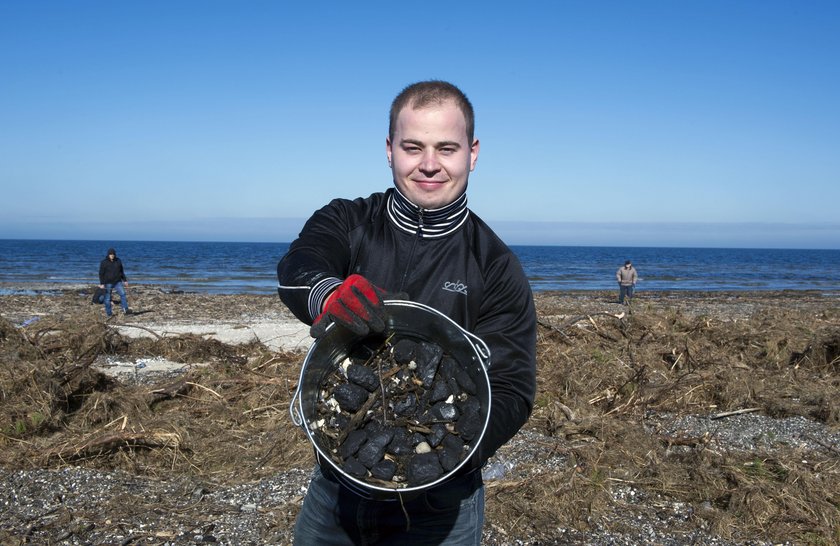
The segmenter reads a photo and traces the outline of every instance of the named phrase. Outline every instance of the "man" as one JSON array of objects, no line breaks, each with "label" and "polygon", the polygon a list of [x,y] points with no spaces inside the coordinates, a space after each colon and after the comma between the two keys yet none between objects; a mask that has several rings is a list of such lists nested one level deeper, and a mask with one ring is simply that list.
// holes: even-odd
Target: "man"
[{"label": "man", "polygon": [[624,265],[617,270],[616,275],[617,281],[619,285],[619,304],[625,304],[625,300],[629,303],[633,296],[634,288],[637,281],[637,273],[630,260],[627,260]]},{"label": "man", "polygon": [[128,285],[121,260],[116,255],[115,248],[110,248],[105,259],[101,261],[99,269],[99,287],[105,290],[105,298],[104,303],[107,317],[112,317],[112,304],[111,300],[112,290],[116,290],[120,298],[120,303],[124,314],[130,314],[127,297],[124,287]]},{"label": "man", "polygon": [[398,501],[365,499],[342,485],[325,464],[316,468],[295,529],[295,544],[435,544],[480,545],[484,513],[484,489],[479,468],[523,426],[532,410],[536,387],[536,315],[530,286],[515,255],[467,206],[466,188],[479,154],[479,141],[474,138],[474,112],[468,99],[455,85],[440,81],[424,81],[407,86],[392,102],[386,152],[395,188],[354,200],[336,199],[313,214],[278,266],[278,294],[299,320],[312,325],[311,334],[317,338],[331,322],[363,334],[384,329],[382,300],[385,292],[398,293],[437,309],[483,340],[491,350],[490,378],[492,402],[488,428],[469,460],[452,478],[414,498]]}]

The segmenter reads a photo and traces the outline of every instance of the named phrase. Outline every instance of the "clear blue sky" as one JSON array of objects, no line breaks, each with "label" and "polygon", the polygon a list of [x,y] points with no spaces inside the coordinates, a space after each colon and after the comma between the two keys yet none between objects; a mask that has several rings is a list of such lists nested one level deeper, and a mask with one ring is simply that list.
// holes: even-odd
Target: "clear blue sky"
[{"label": "clear blue sky", "polygon": [[475,104],[481,153],[469,187],[470,207],[512,244],[840,248],[840,2],[817,0],[455,2],[80,1],[4,0],[0,12],[0,238],[290,241],[309,214],[333,197],[362,197],[392,185],[384,150],[389,102],[407,83],[430,78],[447,79],[460,86]]}]

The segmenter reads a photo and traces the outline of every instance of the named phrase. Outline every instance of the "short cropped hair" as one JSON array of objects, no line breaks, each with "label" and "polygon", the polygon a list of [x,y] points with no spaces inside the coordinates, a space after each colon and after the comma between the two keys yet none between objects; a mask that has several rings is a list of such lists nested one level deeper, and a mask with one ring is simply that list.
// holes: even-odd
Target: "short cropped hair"
[{"label": "short cropped hair", "polygon": [[465,94],[457,87],[449,82],[438,80],[430,80],[414,83],[404,88],[397,96],[392,103],[390,111],[389,130],[389,139],[393,140],[397,118],[404,108],[421,109],[433,105],[438,105],[452,99],[463,114],[465,120],[468,143],[473,144],[475,120],[473,107]]}]

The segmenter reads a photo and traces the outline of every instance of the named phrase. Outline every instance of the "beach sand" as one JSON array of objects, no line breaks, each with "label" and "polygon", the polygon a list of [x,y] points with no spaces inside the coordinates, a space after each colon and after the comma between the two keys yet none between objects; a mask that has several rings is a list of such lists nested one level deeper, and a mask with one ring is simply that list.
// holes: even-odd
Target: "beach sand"
[{"label": "beach sand", "polygon": [[[538,393],[533,416],[521,433],[499,451],[487,467],[487,516],[483,544],[824,544],[840,542],[840,401],[840,301],[837,295],[814,292],[639,293],[630,306],[617,305],[614,292],[536,293],[540,324]],[[38,287],[49,291],[0,295],[2,374],[0,378],[0,487],[0,543],[109,544],[288,544],[313,461],[307,436],[291,422],[288,409],[309,340],[308,330],[283,307],[276,296],[169,293],[153,286],[130,286],[129,302],[134,313],[105,320],[103,306],[90,304],[90,287]]]}]

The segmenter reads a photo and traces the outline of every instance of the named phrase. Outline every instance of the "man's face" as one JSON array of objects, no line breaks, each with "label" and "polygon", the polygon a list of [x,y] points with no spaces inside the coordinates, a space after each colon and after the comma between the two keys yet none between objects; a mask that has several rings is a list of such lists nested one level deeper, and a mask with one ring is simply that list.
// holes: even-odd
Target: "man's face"
[{"label": "man's face", "polygon": [[399,114],[395,123],[393,141],[386,139],[386,150],[396,186],[412,203],[426,209],[436,209],[451,203],[462,194],[467,185],[469,174],[475,167],[479,150],[479,140],[467,141],[466,124],[462,113],[451,100],[417,110],[407,106]]}]

